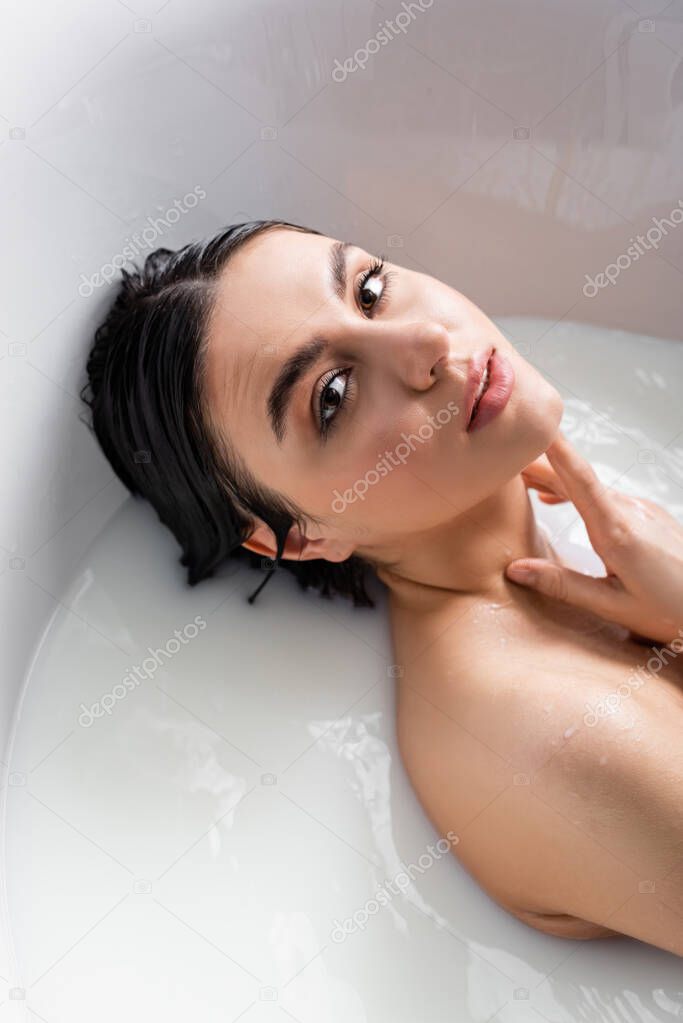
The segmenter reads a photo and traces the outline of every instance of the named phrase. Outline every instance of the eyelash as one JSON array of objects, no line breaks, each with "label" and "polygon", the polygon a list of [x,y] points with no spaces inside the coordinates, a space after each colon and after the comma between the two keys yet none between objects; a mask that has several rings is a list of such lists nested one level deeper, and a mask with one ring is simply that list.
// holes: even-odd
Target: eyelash
[{"label": "eyelash", "polygon": [[[380,276],[385,265],[384,257],[381,255],[379,259],[374,259],[371,265],[362,275],[359,281],[357,292],[358,298],[369,280],[373,277]],[[376,301],[372,308],[372,316],[377,309],[383,306],[390,287],[389,281],[393,274],[387,271],[382,280],[383,284],[382,294]],[[367,318],[373,318],[369,314]],[[361,311],[365,314],[361,307]]]},{"label": "eyelash", "polygon": [[[320,433],[323,440],[327,439],[339,420],[341,411],[348,401],[353,400],[352,368],[348,367],[344,369],[336,369],[329,372],[321,378],[318,393],[317,403]],[[346,385],[339,404],[333,416],[326,420],[323,415],[322,400],[327,389],[338,376],[346,376]],[[380,255],[379,259],[374,259],[370,266],[361,276],[356,292],[358,300],[368,281],[374,277],[380,276],[385,265],[384,257]],[[371,314],[366,314],[361,306],[361,312],[371,319],[377,309],[384,306],[390,287],[390,279],[394,274],[388,270],[382,278],[383,287],[380,297],[374,302]]]}]

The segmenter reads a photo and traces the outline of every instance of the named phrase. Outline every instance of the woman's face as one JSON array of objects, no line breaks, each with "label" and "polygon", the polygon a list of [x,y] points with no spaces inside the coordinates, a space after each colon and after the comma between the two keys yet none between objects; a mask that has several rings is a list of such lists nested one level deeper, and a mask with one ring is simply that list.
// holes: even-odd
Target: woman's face
[{"label": "woman's face", "polygon": [[[305,529],[313,544],[303,556],[342,560],[355,550],[398,547],[412,535],[438,527],[486,499],[547,448],[557,431],[563,409],[561,396],[514,348],[481,310],[459,292],[431,276],[388,263],[374,276],[366,277],[377,259],[364,249],[326,237],[274,227],[248,241],[231,259],[219,282],[219,294],[209,328],[207,396],[211,418],[258,481],[286,496],[309,516],[322,520]],[[493,346],[508,359],[515,375],[512,391],[504,409],[481,429],[467,431],[468,372],[473,360],[485,358]]]}]

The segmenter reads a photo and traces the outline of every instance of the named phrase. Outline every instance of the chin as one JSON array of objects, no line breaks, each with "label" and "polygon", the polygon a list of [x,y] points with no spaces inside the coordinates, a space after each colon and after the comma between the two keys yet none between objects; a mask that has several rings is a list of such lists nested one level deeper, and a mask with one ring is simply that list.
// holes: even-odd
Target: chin
[{"label": "chin", "polygon": [[[482,441],[487,430],[491,431],[486,444],[481,446],[477,454],[477,467],[482,473],[479,478],[485,490],[473,497],[472,502],[483,499],[519,475],[524,468],[544,453],[556,437],[563,413],[564,403],[558,391],[539,374],[532,386],[525,389],[525,394],[511,399],[498,420],[492,422],[481,430]],[[458,503],[458,491],[453,498],[454,505]],[[438,492],[439,486],[435,482],[434,490]]]},{"label": "chin", "polygon": [[559,392],[551,385],[546,381],[546,387],[549,393],[547,401],[549,422],[548,425],[550,432],[548,446],[556,435],[560,426],[564,410],[564,401]]},{"label": "chin", "polygon": [[538,428],[548,436],[548,444],[553,439],[561,421],[564,409],[564,402],[560,394],[555,387],[544,378],[539,376],[539,386],[534,389],[533,397],[535,417],[538,423]]},{"label": "chin", "polygon": [[564,402],[559,392],[534,365],[520,355],[514,346],[501,335],[501,350],[511,363],[515,373],[515,383],[507,411],[511,414],[508,421],[525,452],[530,454],[525,465],[545,451],[556,436],[564,411]]},{"label": "chin", "polygon": [[562,419],[564,408],[564,402],[558,391],[545,379],[541,377],[541,385],[535,389],[528,403],[525,403],[523,429],[525,440],[525,448],[528,447],[528,458],[524,465],[538,457],[546,451],[556,436]]}]

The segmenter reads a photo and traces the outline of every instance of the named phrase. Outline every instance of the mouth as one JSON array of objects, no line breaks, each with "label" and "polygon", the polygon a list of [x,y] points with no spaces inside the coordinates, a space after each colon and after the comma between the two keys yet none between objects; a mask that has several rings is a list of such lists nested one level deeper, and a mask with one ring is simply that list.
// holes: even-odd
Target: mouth
[{"label": "mouth", "polygon": [[508,402],[514,385],[515,375],[510,362],[493,347],[489,351],[473,361],[468,382],[468,401],[469,415],[466,428],[466,432],[472,432],[483,427],[500,413]]}]

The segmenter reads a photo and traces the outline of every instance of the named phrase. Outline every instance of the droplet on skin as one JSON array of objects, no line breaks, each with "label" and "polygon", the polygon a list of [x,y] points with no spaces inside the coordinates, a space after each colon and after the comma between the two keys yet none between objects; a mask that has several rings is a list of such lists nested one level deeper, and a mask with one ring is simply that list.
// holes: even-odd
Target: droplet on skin
[{"label": "droplet on skin", "polygon": [[562,736],[566,739],[570,738],[572,734],[576,731],[576,726],[571,726],[565,730]]}]

